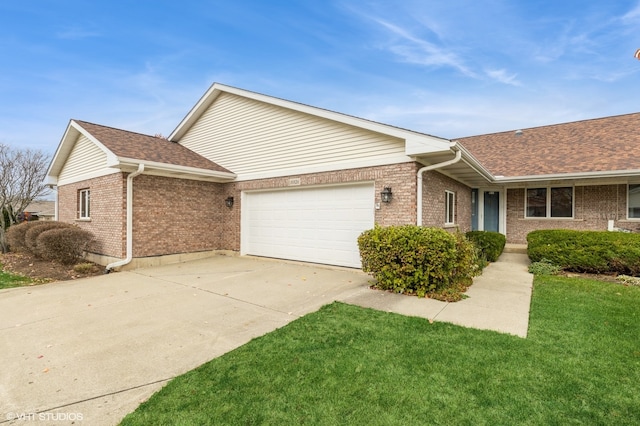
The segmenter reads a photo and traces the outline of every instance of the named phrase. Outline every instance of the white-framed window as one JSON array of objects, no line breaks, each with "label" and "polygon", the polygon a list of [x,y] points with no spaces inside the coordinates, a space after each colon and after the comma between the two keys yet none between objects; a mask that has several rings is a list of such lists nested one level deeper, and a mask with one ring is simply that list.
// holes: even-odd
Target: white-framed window
[{"label": "white-framed window", "polygon": [[82,189],[78,191],[78,219],[90,219],[90,189]]},{"label": "white-framed window", "polygon": [[525,195],[525,218],[573,218],[573,211],[574,187],[547,187],[545,188],[527,188]]},{"label": "white-framed window", "polygon": [[455,223],[455,192],[449,191],[445,191],[445,225],[451,225]]},{"label": "white-framed window", "polygon": [[640,219],[640,184],[629,184],[628,187],[627,201],[628,209],[628,219]]}]

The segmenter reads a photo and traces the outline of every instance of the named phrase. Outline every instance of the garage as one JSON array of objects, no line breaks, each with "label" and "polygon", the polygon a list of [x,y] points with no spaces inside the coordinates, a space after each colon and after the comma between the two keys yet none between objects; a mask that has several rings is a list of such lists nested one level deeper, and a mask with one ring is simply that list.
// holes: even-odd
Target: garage
[{"label": "garage", "polygon": [[242,254],[261,256],[359,268],[361,264],[356,239],[361,232],[374,226],[374,183],[361,184],[326,186],[243,193],[242,208]]}]

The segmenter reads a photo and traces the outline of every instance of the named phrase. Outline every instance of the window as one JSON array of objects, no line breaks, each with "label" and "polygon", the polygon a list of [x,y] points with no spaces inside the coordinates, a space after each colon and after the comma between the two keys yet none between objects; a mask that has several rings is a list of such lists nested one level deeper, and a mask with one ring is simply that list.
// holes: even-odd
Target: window
[{"label": "window", "polygon": [[450,191],[445,191],[445,224],[447,225],[455,223],[455,193]]},{"label": "window", "polygon": [[78,219],[90,219],[90,189],[83,189],[78,191]]},{"label": "window", "polygon": [[573,218],[573,187],[553,187],[551,188],[530,188],[526,190],[526,205],[525,210],[527,218]]},{"label": "window", "polygon": [[640,218],[640,184],[629,184],[628,187],[628,219],[636,219]]}]

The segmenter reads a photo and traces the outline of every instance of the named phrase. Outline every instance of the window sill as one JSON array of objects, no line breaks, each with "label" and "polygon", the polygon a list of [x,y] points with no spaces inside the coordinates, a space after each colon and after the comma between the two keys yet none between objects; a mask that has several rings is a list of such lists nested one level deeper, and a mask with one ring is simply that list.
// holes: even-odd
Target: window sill
[{"label": "window sill", "polygon": [[91,218],[78,218],[80,219],[75,219],[75,222],[91,222]]},{"label": "window sill", "polygon": [[457,224],[453,223],[445,223],[444,226],[445,230],[447,228],[454,228],[458,226]]}]

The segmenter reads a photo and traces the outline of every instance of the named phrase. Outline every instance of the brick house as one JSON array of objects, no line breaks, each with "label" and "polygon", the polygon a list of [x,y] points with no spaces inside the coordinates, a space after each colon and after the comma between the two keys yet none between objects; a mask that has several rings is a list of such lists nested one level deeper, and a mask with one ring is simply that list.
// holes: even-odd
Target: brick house
[{"label": "brick house", "polygon": [[57,219],[91,230],[97,236],[90,258],[111,268],[184,260],[222,250],[245,254],[355,267],[360,265],[356,239],[361,232],[374,226],[410,223],[463,231],[474,229],[502,231],[510,243],[525,243],[526,233],[539,228],[604,229],[615,227],[634,229],[640,228],[640,165],[636,132],[640,122],[640,113],[464,138],[453,141],[215,83],[166,139],[144,135],[71,119],[49,168],[47,181],[57,187]]}]

